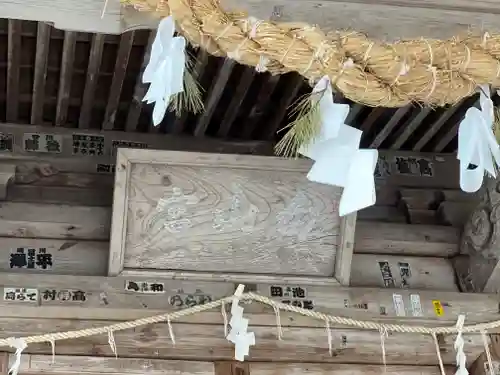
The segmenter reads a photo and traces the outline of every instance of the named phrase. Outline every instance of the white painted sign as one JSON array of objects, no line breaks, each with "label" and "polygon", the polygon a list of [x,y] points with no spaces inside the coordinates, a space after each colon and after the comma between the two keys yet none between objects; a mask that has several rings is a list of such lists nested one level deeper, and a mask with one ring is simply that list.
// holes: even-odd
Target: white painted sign
[{"label": "white painted sign", "polygon": [[403,296],[399,294],[393,294],[393,302],[395,310],[397,316],[406,316],[406,313],[404,303]]},{"label": "white painted sign", "polygon": [[23,138],[23,150],[27,152],[48,153],[54,153],[58,154],[62,152],[63,143],[63,139],[62,135],[58,134],[40,133],[24,133]]},{"label": "white painted sign", "polygon": [[4,288],[3,297],[4,301],[23,302],[37,303],[39,299],[39,294],[38,289],[32,288],[17,288]]},{"label": "white painted sign", "polygon": [[423,316],[423,312],[419,295],[417,294],[411,294],[410,297],[411,304],[412,314],[414,317],[421,317]]}]

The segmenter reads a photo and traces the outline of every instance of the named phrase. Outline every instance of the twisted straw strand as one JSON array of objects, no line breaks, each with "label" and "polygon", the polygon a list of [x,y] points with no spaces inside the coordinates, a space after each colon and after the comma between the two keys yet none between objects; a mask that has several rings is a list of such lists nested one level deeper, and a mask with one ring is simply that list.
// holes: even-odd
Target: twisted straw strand
[{"label": "twisted straw strand", "polygon": [[[500,35],[469,36],[444,40],[405,40],[390,44],[372,40],[359,33],[344,31],[326,34],[318,28],[301,23],[281,23],[260,21],[255,33],[249,33],[248,15],[244,13],[231,13],[224,11],[216,0],[122,0],[126,4],[134,5],[137,9],[150,12],[158,17],[173,15],[183,33],[194,45],[201,46],[215,56],[226,56],[240,46],[238,60],[242,64],[257,66],[262,55],[270,60],[268,70],[275,75],[293,71],[299,72],[312,82],[327,74],[338,90],[353,101],[370,106],[400,107],[413,102],[421,102],[433,106],[455,104],[465,97],[472,95],[479,84],[491,84],[495,87],[500,86]],[[348,69],[343,69],[344,63],[349,57],[355,63]],[[401,67],[403,63],[408,67],[402,75]],[[317,54],[318,49],[324,49],[325,53]],[[161,1],[161,7],[156,6]]]}]

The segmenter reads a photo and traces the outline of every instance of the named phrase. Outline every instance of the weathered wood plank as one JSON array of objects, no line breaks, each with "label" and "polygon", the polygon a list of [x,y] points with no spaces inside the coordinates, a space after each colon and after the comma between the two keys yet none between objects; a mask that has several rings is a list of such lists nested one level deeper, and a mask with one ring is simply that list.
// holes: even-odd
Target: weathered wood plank
[{"label": "weathered wood plank", "polygon": [[59,87],[57,97],[57,102],[55,124],[57,126],[62,126],[66,124],[69,105],[69,101],[74,65],[77,33],[72,31],[68,31],[64,33],[64,39],[60,73]]},{"label": "weathered wood plank", "polygon": [[112,190],[99,188],[89,189],[73,187],[69,187],[34,185],[26,185],[12,184],[7,190],[7,199],[11,201],[19,202],[45,203],[74,205],[101,206],[110,206],[112,202]]},{"label": "weathered wood plank", "polygon": [[150,32],[147,44],[145,48],[143,59],[140,72],[137,77],[136,83],[134,88],[134,92],[128,113],[125,128],[126,131],[136,131],[143,106],[143,99],[147,91],[148,85],[147,83],[143,83],[142,80],[143,73],[149,62],[152,44],[154,41],[156,34],[155,32]]},{"label": "weathered wood plank", "polygon": [[[102,276],[106,274],[107,260],[109,251],[108,242],[88,241],[44,239],[24,238],[1,238],[2,250],[0,253],[0,271],[6,271],[24,273],[48,273],[74,275]],[[26,237],[30,236],[29,227],[21,228]]]},{"label": "weathered wood plank", "polygon": [[90,127],[90,123],[92,116],[92,109],[95,96],[95,93],[98,82],[98,78],[100,67],[101,65],[105,39],[105,35],[101,34],[94,34],[92,37],[91,47],[84,90],[81,109],[80,110],[79,122],[78,127],[82,129],[87,129]]},{"label": "weathered wood plank", "polygon": [[201,116],[199,116],[194,132],[194,136],[199,137],[205,136],[206,131],[218,104],[221,98],[227,83],[233,70],[236,61],[226,57],[222,62],[218,72],[214,78],[214,79],[207,95],[206,102],[204,105],[204,110]]},{"label": "weathered wood plank", "polygon": [[449,154],[419,153],[400,151],[383,151],[380,155],[375,173],[377,180],[384,181],[386,185],[425,188],[452,189],[460,189],[459,184],[459,165],[455,154]]},{"label": "weathered wood plank", "polygon": [[355,253],[405,255],[430,256],[439,257],[449,257],[459,253],[460,230],[456,228],[442,226],[390,223],[385,223],[358,221],[356,226]]},{"label": "weathered wood plank", "polygon": [[38,162],[50,161],[57,170],[68,172],[79,172],[94,173],[99,172],[96,164],[115,164],[116,147],[130,147],[155,149],[226,153],[273,155],[272,145],[267,142],[257,141],[240,142],[234,141],[222,141],[214,139],[195,139],[191,137],[162,135],[113,131],[103,132],[79,129],[51,128],[40,126],[30,126],[30,133],[38,135],[44,140],[46,135],[52,136],[58,143],[59,151],[50,152],[42,147],[36,150],[26,149],[25,134],[25,128],[14,124],[0,124],[0,133],[13,135],[13,152],[7,152],[0,154],[0,160],[15,158],[23,159],[23,157]]},{"label": "weathered wood plank", "polygon": [[67,206],[59,204],[48,204],[5,202],[0,202],[0,237],[6,237],[68,239],[103,240],[109,240],[109,232],[111,220],[111,211],[109,208],[84,206]]},{"label": "weathered wood plank", "polygon": [[440,223],[446,225],[450,225],[459,228],[463,228],[472,213],[477,205],[477,203],[469,202],[449,202],[445,201],[440,204],[436,213],[437,218]]},{"label": "weathered wood plank", "polygon": [[105,112],[104,121],[101,127],[105,130],[113,130],[123,85],[126,75],[127,67],[134,40],[135,31],[131,31],[123,34],[121,37],[117,54],[112,81],[108,97],[108,101]]},{"label": "weathered wood plank", "polygon": [[36,52],[34,68],[33,95],[31,113],[31,125],[41,124],[43,120],[43,115],[45,95],[45,87],[47,72],[48,56],[50,43],[51,25],[42,22],[39,22],[37,26],[37,31]]},{"label": "weathered wood plank", "polygon": [[19,20],[13,19],[8,19],[8,32],[7,55],[7,79],[6,86],[7,84],[6,109],[6,121],[18,121],[19,99],[19,89],[20,91],[19,83],[21,59],[21,40],[22,24]]},{"label": "weathered wood plank", "polygon": [[[148,374],[155,375],[176,375],[181,374],[204,375],[215,375],[214,364],[209,362],[195,361],[170,361],[154,359],[148,360],[121,358],[109,358],[94,356],[98,353],[91,353],[94,354],[87,357],[81,356],[76,356],[58,355],[55,362],[50,355],[32,355],[28,354],[22,355],[21,359],[20,374],[33,374],[47,373],[56,374],[68,374],[84,372],[88,374],[115,374],[119,375],[126,374],[143,374],[146,370]],[[14,357],[12,354],[9,360],[14,361]]]},{"label": "weathered wood plank", "polygon": [[[403,374],[408,375],[437,375],[441,373],[437,366],[388,366],[386,369],[379,366],[357,365],[334,365],[307,363],[279,363],[275,364],[265,363],[252,363],[250,367],[252,375],[293,375],[306,373],[310,375],[342,375],[346,374],[353,375],[371,375],[383,373],[389,375]],[[453,373],[451,367],[449,373]]]},{"label": "weathered wood plank", "polygon": [[[199,361],[232,360],[234,356],[234,345],[225,338],[223,324],[212,325],[173,323],[173,329],[176,341],[174,346],[170,339],[167,324],[157,324],[114,333],[119,359],[116,359],[110,349],[107,335],[99,335],[81,339],[56,342],[56,362],[52,364],[50,343],[31,344],[23,353],[32,353],[31,360],[23,357],[20,374],[28,374],[49,371],[53,374],[71,373],[70,368],[77,372],[86,365],[85,373],[96,373],[117,374],[136,373],[147,358],[178,360],[195,360]],[[332,330],[333,356],[328,353],[328,342],[325,328],[283,327],[283,340],[278,340],[276,336],[276,327],[256,325],[251,321],[249,330],[256,334],[256,345],[251,347],[249,356],[244,359],[253,367],[253,361],[261,361],[272,362],[272,367],[284,362],[356,363],[353,367],[363,366],[359,364],[382,364],[382,353],[380,343],[380,334],[376,332],[341,329]],[[385,342],[387,364],[424,365],[438,365],[433,339],[429,335],[409,334],[392,334]],[[44,320],[27,319],[17,320],[0,318],[0,326],[3,330],[3,335],[16,337],[28,335],[87,328],[105,325],[110,322],[103,321],[87,322],[50,319]],[[480,335],[465,335],[468,358],[477,358],[484,349]],[[454,364],[453,336],[446,336],[441,343],[443,362],[448,365]],[[113,364],[119,369],[107,368],[105,363]],[[79,356],[80,361],[66,356]],[[129,364],[125,361],[135,361],[137,365]],[[88,363],[89,359],[84,356],[90,356],[93,364]],[[92,356],[100,356],[94,360]]]},{"label": "weathered wood plank", "polygon": [[[235,272],[329,276],[333,274],[336,252],[341,251],[339,239],[341,222],[337,211],[340,189],[331,186],[311,183],[304,176],[310,165],[310,161],[251,156],[226,156],[228,155],[119,149],[118,154],[114,196],[111,238],[110,274],[116,275],[124,268],[199,270],[219,272]],[[228,187],[227,181],[233,181]],[[205,255],[200,258],[200,251]]]},{"label": "weathered wood plank", "polygon": [[[224,275],[225,281],[197,281],[192,274],[188,280],[179,275],[169,279],[158,277],[89,277],[47,274],[0,273],[0,286],[4,297],[0,302],[0,316],[8,318],[107,320],[124,320],[135,319],[176,310],[231,295],[242,278],[235,276]],[[429,291],[397,289],[319,286],[309,285],[308,279],[287,281],[277,277],[275,281],[247,283],[247,289],[276,300],[295,304],[316,311],[359,319],[390,323],[402,323],[427,325],[454,324],[459,314],[466,313],[468,324],[498,319],[499,296],[490,294],[472,294],[441,291]],[[275,327],[276,321],[273,309],[259,303],[245,304],[245,315],[260,325]],[[286,326],[324,328],[324,322],[294,314],[281,311],[281,325]],[[223,325],[220,308],[195,315],[180,318],[175,322]],[[38,297],[33,301],[10,300],[10,295],[5,294],[13,289],[38,289]],[[296,297],[285,295],[289,286]],[[60,300],[69,293],[59,293],[70,291],[69,300]],[[395,307],[394,300],[397,296],[399,302]],[[148,292],[144,292],[145,284],[148,288]]]},{"label": "weathered wood plank", "polygon": [[455,275],[453,267],[451,263],[448,259],[425,257],[391,256],[387,255],[353,254],[351,274],[351,286],[368,287],[411,288],[428,290],[459,291],[455,281]]}]

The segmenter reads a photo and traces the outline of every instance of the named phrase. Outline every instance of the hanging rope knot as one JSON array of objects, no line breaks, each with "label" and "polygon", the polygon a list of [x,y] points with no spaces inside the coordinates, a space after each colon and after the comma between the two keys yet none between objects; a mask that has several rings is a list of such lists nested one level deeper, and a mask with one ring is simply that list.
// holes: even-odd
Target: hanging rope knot
[{"label": "hanging rope knot", "polygon": [[21,360],[21,355],[24,350],[27,346],[27,345],[26,341],[22,338],[16,338],[12,337],[6,339],[7,343],[7,345],[15,349],[15,358],[14,362],[10,368],[9,371],[9,375],[17,375],[19,371]]}]

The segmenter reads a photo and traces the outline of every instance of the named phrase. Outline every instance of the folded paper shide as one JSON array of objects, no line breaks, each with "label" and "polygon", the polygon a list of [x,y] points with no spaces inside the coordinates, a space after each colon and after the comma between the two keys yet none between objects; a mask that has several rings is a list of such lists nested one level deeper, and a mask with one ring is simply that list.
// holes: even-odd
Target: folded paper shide
[{"label": "folded paper shide", "polygon": [[158,126],[164,118],[167,109],[174,95],[183,92],[184,88],[184,73],[186,62],[185,52],[186,44],[185,38],[181,36],[174,36],[175,28],[175,24],[174,19],[170,16],[162,20],[159,25],[156,36],[152,44],[150,58],[149,62],[145,69],[142,79],[143,83],[150,83],[150,86],[143,100],[149,104],[154,102],[153,119],[153,125]]},{"label": "folded paper shide", "polygon": [[339,207],[339,215],[343,216],[375,204],[376,198],[375,190],[374,173],[378,157],[378,150],[359,149],[362,131],[344,124],[350,109],[349,105],[334,103],[330,79],[326,75],[314,86],[313,93],[322,93],[318,96],[312,95],[310,99],[318,102],[312,104],[319,106],[320,118],[319,131],[315,138],[308,144],[303,144],[297,152],[314,160],[314,164],[307,176],[310,181],[344,187]]},{"label": "folded paper shide", "polygon": [[458,137],[458,148],[457,157],[460,162],[460,186],[463,191],[468,192],[476,192],[481,187],[485,172],[495,178],[497,168],[500,164],[500,148],[493,132],[494,116],[494,106],[490,96],[490,89],[488,85],[483,85],[479,87],[480,95],[480,109],[473,107],[468,109],[464,118],[459,126]]},{"label": "folded paper shide", "polygon": [[227,337],[227,339],[235,345],[235,359],[238,361],[244,361],[245,356],[249,356],[249,347],[255,345],[255,333],[246,331],[248,330],[249,319],[243,318],[244,308],[238,304],[244,290],[244,285],[240,284],[235,291],[231,308],[231,319],[229,323],[231,327],[231,329]]}]

